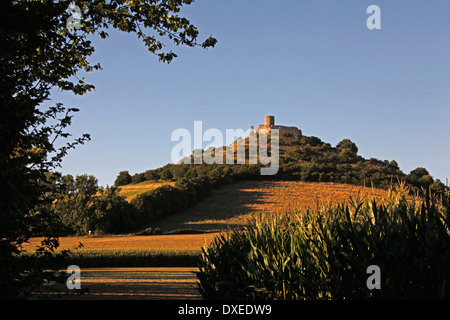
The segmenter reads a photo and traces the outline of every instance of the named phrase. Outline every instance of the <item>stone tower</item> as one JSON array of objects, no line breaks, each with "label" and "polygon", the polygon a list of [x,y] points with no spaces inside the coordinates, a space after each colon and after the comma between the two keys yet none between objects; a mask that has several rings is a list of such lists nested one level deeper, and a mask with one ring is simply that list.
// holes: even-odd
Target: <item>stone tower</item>
[{"label": "stone tower", "polygon": [[270,115],[266,116],[265,115],[264,124],[264,125],[261,124],[256,131],[258,133],[270,133],[272,129],[278,129],[280,134],[281,135],[285,135],[292,136],[296,138],[298,138],[302,136],[302,131],[297,128],[298,127],[287,126],[275,125],[275,117]]},{"label": "stone tower", "polygon": [[271,127],[275,125],[275,121],[274,116],[268,115],[269,116],[265,116],[265,126],[267,127]]}]

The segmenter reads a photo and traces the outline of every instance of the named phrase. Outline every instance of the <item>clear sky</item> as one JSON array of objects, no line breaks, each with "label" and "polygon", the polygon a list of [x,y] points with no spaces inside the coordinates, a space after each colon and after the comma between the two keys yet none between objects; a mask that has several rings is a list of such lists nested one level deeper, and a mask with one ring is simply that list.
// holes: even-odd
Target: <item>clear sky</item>
[{"label": "clear sky", "polygon": [[[62,102],[68,107],[78,107],[82,110],[74,117],[70,132],[75,136],[85,133],[91,133],[92,141],[69,152],[60,171],[76,175],[86,173],[95,175],[103,186],[112,185],[119,171],[127,170],[132,174],[159,167],[171,162],[171,150],[178,142],[171,142],[171,133],[179,127],[193,132],[194,120],[203,120],[203,129],[249,128],[263,123],[265,115],[274,115],[276,124],[298,126],[307,136],[316,136],[334,145],[346,137],[357,143],[361,156],[383,160],[396,160],[403,171],[407,173],[420,166],[428,169],[432,176],[444,182],[450,175],[450,4],[449,0],[369,0],[328,1],[322,0],[258,0],[198,0],[181,11],[200,30],[200,42],[212,35],[219,40],[214,49],[174,47],[166,40],[167,49],[172,49],[180,56],[168,65],[159,62],[134,35],[110,31],[110,38],[92,41],[97,51],[89,60],[102,63],[103,70],[92,73],[85,78],[96,86],[96,90],[83,97],[56,93],[49,103]],[[377,4],[381,10],[381,30],[370,30],[366,27],[367,7]]]}]

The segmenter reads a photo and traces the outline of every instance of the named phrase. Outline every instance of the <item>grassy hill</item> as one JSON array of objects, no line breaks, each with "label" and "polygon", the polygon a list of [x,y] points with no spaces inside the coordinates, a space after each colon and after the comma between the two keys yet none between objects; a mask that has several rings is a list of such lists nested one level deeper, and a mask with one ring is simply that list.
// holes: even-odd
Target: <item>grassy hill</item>
[{"label": "grassy hill", "polygon": [[120,195],[125,197],[127,201],[130,201],[134,198],[139,194],[140,194],[153,190],[162,186],[169,185],[173,186],[176,183],[173,181],[155,181],[149,180],[151,181],[145,181],[138,183],[134,183],[119,187],[119,193]]},{"label": "grassy hill", "polygon": [[[338,201],[347,201],[349,197],[379,199],[387,197],[387,191],[379,189],[344,184],[291,181],[240,181],[226,186],[214,192],[211,196],[182,212],[161,218],[153,223],[152,227],[161,229],[163,235],[143,236],[134,234],[93,236],[61,237],[59,250],[73,250],[82,243],[83,247],[74,251],[77,259],[89,265],[108,265],[118,261],[124,265],[131,265],[135,259],[150,265],[155,265],[155,257],[166,257],[169,265],[178,257],[185,255],[190,257],[198,254],[202,246],[211,242],[220,232],[243,227],[247,224],[248,220],[258,215],[269,216],[295,210],[315,209],[319,206]],[[23,247],[28,251],[32,252],[43,238],[33,238]],[[135,189],[156,188],[162,182],[137,184]],[[199,234],[186,234],[194,230]]]},{"label": "grassy hill", "polygon": [[313,210],[320,206],[338,202],[344,202],[351,198],[368,198],[379,199],[387,197],[387,191],[380,189],[343,184],[293,181],[241,181],[226,186],[216,191],[208,198],[181,213],[165,217],[155,222],[153,226],[160,228],[162,232],[170,232],[193,229],[203,232],[219,232],[230,229],[241,228],[246,225],[248,220],[259,215],[269,216],[275,214],[282,214],[289,211],[298,210],[305,211],[309,209]]},{"label": "grassy hill", "polygon": [[[393,183],[404,180],[415,190],[432,187],[436,190],[442,191],[445,186],[438,180],[434,180],[426,169],[418,168],[407,174],[401,171],[395,160],[381,160],[373,158],[367,159],[357,154],[358,148],[350,139],[344,139],[334,147],[316,137],[303,136],[298,139],[284,134],[280,139],[280,166],[277,175],[262,177],[266,179],[303,181],[310,182],[330,182],[360,185],[372,185],[379,188],[387,188]],[[233,181],[250,180],[261,180],[260,172],[261,164],[251,165],[247,162],[243,165],[211,164],[168,164],[162,167],[133,175],[132,179],[133,183],[161,180],[176,181],[183,179],[190,179],[201,176],[205,176],[209,178],[215,188]],[[245,141],[246,151],[246,158],[248,161],[248,137]],[[225,147],[221,147],[226,158],[226,153]],[[213,152],[218,152],[221,148],[216,148]]]},{"label": "grassy hill", "polygon": [[[247,196],[258,193],[247,192],[248,189],[275,189],[288,182],[321,183],[315,185],[310,192],[297,187],[288,188],[278,195],[280,199],[287,194],[292,194],[291,201],[297,201],[294,197],[302,197],[309,192],[315,193],[315,200],[332,199],[339,202],[342,198],[333,196],[333,190],[324,188],[326,184],[340,184],[356,186],[368,186],[381,189],[385,189],[399,180],[406,180],[409,186],[419,190],[429,187],[436,191],[445,190],[445,186],[431,177],[426,169],[418,168],[407,175],[401,171],[395,161],[383,161],[375,159],[365,159],[357,154],[358,147],[346,138],[334,147],[316,137],[302,136],[298,138],[286,135],[280,138],[279,172],[272,176],[262,176],[260,172],[261,164],[169,164],[163,167],[130,176],[127,172],[126,180],[133,183],[111,188],[99,188],[95,177],[85,175],[74,177],[54,173],[48,177],[49,201],[38,212],[52,212],[53,216],[51,221],[35,231],[35,235],[42,235],[49,229],[60,235],[72,235],[124,233],[142,231],[146,234],[153,234],[154,230],[147,228],[156,226],[165,219],[176,220],[175,216],[182,214],[206,216],[216,228],[223,229],[215,222],[225,220],[227,225],[242,224],[238,221],[229,219],[227,215],[239,216],[243,206],[238,205],[239,201],[247,202],[247,208],[262,199]],[[204,211],[199,204],[212,196],[218,195],[228,186],[242,191],[234,192],[223,200],[215,198],[216,205]],[[204,230],[204,225],[195,225],[170,227],[171,231],[184,228]],[[242,189],[240,182],[265,183],[265,187],[255,186]],[[283,204],[277,202],[278,210],[286,210]],[[246,153],[248,154],[248,139],[245,139]],[[316,190],[327,189],[321,193]]]},{"label": "grassy hill", "polygon": [[[409,174],[402,172],[395,160],[366,159],[358,154],[358,148],[350,139],[344,139],[334,147],[316,137],[302,136],[298,138],[283,134],[279,141],[279,172],[272,176],[260,176],[261,164],[209,164],[204,163],[200,164],[169,164],[160,168],[136,174],[131,178],[134,184],[124,186],[121,191],[129,197],[131,205],[137,209],[145,224],[159,227],[164,231],[183,229],[193,229],[207,231],[216,231],[243,224],[243,217],[248,218],[250,213],[259,210],[251,210],[264,201],[260,196],[260,191],[265,195],[276,194],[267,201],[277,204],[271,207],[272,211],[285,211],[295,204],[318,205],[304,198],[313,197],[315,202],[332,200],[336,203],[347,200],[350,195],[354,196],[355,186],[361,188],[367,186],[385,190],[401,181],[405,181],[414,193],[429,188],[441,193],[446,187],[438,180],[434,181],[425,168],[418,168]],[[249,150],[249,138],[240,141],[244,143],[247,161]],[[152,190],[161,181],[170,181],[174,183],[170,186],[166,185]],[[226,148],[217,148],[212,152],[222,152],[225,160]],[[148,186],[152,191],[140,193]],[[335,196],[336,188],[342,192]],[[256,193],[247,190],[260,190]],[[335,183],[339,186],[332,188]],[[303,183],[317,183],[308,185]]]},{"label": "grassy hill", "polygon": [[[52,203],[52,207],[60,221],[53,228],[62,228],[66,235],[78,234],[82,237],[62,238],[63,248],[81,242],[86,247],[78,253],[77,259],[90,266],[181,265],[194,263],[201,246],[211,241],[218,233],[231,229],[240,229],[253,217],[260,215],[268,217],[299,209],[303,211],[332,203],[339,203],[356,197],[381,199],[388,195],[387,187],[398,180],[404,180],[417,190],[421,187],[442,187],[421,167],[408,174],[403,173],[394,161],[383,161],[375,159],[365,159],[357,154],[357,146],[347,139],[334,147],[318,138],[303,136],[299,138],[284,136],[280,138],[280,169],[276,176],[260,176],[261,164],[252,165],[202,164],[169,164],[163,167],[133,175],[133,183],[103,191],[99,197],[81,193],[85,188],[78,188],[79,192],[60,196],[60,200]],[[82,227],[76,230],[63,224],[68,218]],[[92,234],[102,234],[102,237],[83,237],[83,230],[92,230]],[[149,236],[157,227],[163,234]],[[60,211],[54,209],[56,203],[61,205]],[[112,236],[111,233],[120,233],[124,236]]]}]

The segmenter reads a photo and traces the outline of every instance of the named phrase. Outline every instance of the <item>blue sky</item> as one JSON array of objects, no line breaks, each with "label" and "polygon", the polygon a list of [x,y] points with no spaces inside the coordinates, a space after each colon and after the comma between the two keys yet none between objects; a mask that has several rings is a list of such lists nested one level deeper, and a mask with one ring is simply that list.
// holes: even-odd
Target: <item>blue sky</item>
[{"label": "blue sky", "polygon": [[[70,131],[75,136],[89,132],[93,140],[70,152],[63,162],[62,172],[76,175],[86,173],[95,175],[102,185],[111,185],[120,171],[127,170],[132,174],[159,167],[171,162],[171,150],[177,143],[171,141],[171,133],[179,127],[193,131],[194,120],[203,120],[203,129],[247,128],[262,123],[265,115],[274,115],[277,124],[298,126],[307,136],[316,136],[333,145],[348,137],[357,144],[361,156],[386,160],[396,160],[403,171],[407,173],[420,166],[428,169],[432,176],[443,181],[450,177],[450,18],[450,0],[415,1],[411,0],[288,1],[198,0],[193,4],[181,11],[199,29],[201,42],[211,34],[219,40],[214,49],[175,47],[166,41],[168,51],[172,49],[180,56],[169,65],[160,63],[134,35],[110,31],[110,38],[92,41],[97,51],[89,60],[102,63],[103,70],[87,75],[86,79],[96,86],[96,91],[81,97],[56,92],[49,103],[62,102],[69,107],[79,107],[81,111],[75,116]],[[373,3],[381,8],[381,30],[368,30],[366,8]]]}]

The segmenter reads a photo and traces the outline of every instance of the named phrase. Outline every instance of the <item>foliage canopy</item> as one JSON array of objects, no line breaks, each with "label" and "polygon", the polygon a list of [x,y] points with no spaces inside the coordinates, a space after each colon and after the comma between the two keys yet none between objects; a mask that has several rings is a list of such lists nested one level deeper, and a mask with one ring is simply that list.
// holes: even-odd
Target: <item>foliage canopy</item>
[{"label": "foliage canopy", "polygon": [[[179,15],[182,6],[191,4],[193,0],[151,0],[73,1],[81,12],[80,28],[74,30],[67,27],[68,20],[71,15],[68,9],[72,1],[35,1],[1,1],[0,8],[0,93],[2,104],[0,111],[0,179],[5,187],[0,195],[0,270],[3,295],[7,297],[19,297],[25,284],[22,276],[28,267],[14,264],[13,254],[20,253],[20,245],[30,236],[33,226],[41,222],[35,219],[44,219],[43,215],[31,215],[30,210],[49,201],[44,195],[50,191],[46,189],[45,174],[59,166],[62,159],[69,150],[91,139],[87,134],[67,142],[70,135],[67,131],[76,108],[67,108],[59,103],[43,111],[42,103],[50,98],[51,89],[56,89],[82,95],[92,90],[94,86],[86,82],[79,73],[102,69],[100,64],[91,64],[88,59],[94,51],[90,38],[95,37],[106,38],[108,27],[135,35],[142,40],[150,52],[156,55],[161,62],[170,63],[176,56],[175,52],[164,52],[164,41],[169,41],[177,45],[212,47],[218,42],[211,36],[201,43],[197,42],[199,31],[188,19]],[[48,243],[53,248],[58,245],[56,240]]]}]

